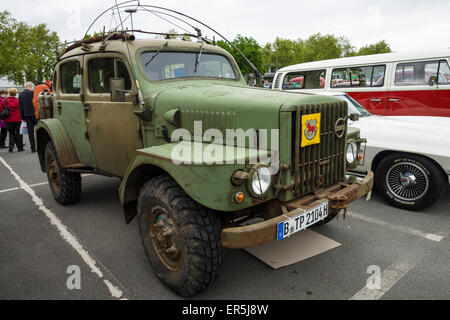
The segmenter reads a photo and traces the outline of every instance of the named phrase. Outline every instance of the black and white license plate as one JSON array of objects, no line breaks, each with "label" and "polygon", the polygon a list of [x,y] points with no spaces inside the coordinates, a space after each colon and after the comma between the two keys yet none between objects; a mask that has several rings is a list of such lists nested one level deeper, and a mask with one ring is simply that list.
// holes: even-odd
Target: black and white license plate
[{"label": "black and white license plate", "polygon": [[322,220],[328,216],[328,201],[311,209],[301,213],[278,224],[278,229],[277,240],[281,240],[292,235],[297,232],[303,230],[312,225]]}]

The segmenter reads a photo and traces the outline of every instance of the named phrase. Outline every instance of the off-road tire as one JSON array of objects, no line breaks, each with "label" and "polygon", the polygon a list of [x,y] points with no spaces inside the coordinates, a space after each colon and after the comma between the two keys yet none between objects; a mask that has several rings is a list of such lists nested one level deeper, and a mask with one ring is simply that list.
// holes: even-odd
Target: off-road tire
[{"label": "off-road tire", "polygon": [[[81,175],[78,173],[69,172],[61,167],[59,161],[57,153],[53,144],[51,141],[47,143],[45,150],[45,167],[50,188],[54,198],[60,205],[69,205],[78,202],[81,196]],[[57,186],[54,186],[56,182]]]},{"label": "off-road tire", "polygon": [[[386,202],[396,207],[412,211],[418,211],[428,208],[441,198],[445,192],[448,183],[445,176],[437,165],[429,159],[419,155],[396,153],[388,155],[380,162],[375,171],[375,185],[379,193],[382,195]],[[399,182],[395,181],[396,168],[402,169],[401,165],[417,172],[417,188],[419,187],[419,182],[424,186],[426,181],[426,187],[421,187],[425,189],[420,193],[421,189],[418,189],[417,194],[412,193],[411,197],[401,197],[401,188],[398,193],[394,192],[396,186],[401,182],[399,177]]]},{"label": "off-road tire", "polygon": [[[137,207],[140,233],[142,242],[147,256],[156,274],[162,282],[182,296],[189,297],[205,290],[217,279],[221,271],[223,260],[223,249],[221,245],[221,226],[218,217],[210,210],[193,201],[178,184],[169,175],[164,174],[149,181],[141,188]],[[165,222],[177,237],[175,238],[169,237],[171,243],[176,243],[176,251],[180,258],[173,258],[174,262],[166,256],[158,240],[159,233],[156,228],[160,221]]]}]

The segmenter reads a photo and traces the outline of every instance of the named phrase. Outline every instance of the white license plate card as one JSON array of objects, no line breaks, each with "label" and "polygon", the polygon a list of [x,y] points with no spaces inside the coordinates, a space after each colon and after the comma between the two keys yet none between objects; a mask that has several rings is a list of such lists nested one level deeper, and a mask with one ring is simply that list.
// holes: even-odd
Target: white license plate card
[{"label": "white license plate card", "polygon": [[316,223],[319,222],[328,216],[328,201],[311,209],[301,213],[278,224],[278,229],[277,240],[281,240],[292,235],[297,232],[303,230]]}]

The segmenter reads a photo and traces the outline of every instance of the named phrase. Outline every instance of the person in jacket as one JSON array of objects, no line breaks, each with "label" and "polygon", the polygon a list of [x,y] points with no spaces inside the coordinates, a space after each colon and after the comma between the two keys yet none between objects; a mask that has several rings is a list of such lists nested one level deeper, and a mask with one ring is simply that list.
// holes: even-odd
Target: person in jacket
[{"label": "person in jacket", "polygon": [[[6,144],[5,144],[7,136],[7,127],[5,122],[2,121],[4,120],[0,120],[0,149],[4,149],[7,148]],[[8,91],[4,90],[0,90],[0,105],[8,95]]]},{"label": "person in jacket", "polygon": [[22,120],[26,122],[28,130],[28,135],[31,147],[31,152],[35,153],[35,145],[34,128],[37,123],[35,115],[35,110],[33,104],[34,88],[34,84],[28,81],[25,85],[25,90],[19,94],[19,107],[20,113]]},{"label": "person in jacket", "polygon": [[22,135],[20,135],[20,126],[22,121],[19,108],[19,101],[16,96],[17,94],[17,88],[9,88],[8,91],[8,97],[1,102],[0,109],[0,113],[6,105],[6,102],[9,110],[9,117],[3,120],[6,123],[9,135],[9,152],[13,152],[15,144],[20,152],[24,151],[23,146],[23,142]]},{"label": "person in jacket", "polygon": [[35,117],[38,121],[40,117],[39,112],[39,103],[38,98],[39,100],[39,94],[43,92],[52,92],[51,85],[52,87],[52,81],[46,80],[45,83],[37,85],[34,90],[33,100],[33,104],[35,111]]}]

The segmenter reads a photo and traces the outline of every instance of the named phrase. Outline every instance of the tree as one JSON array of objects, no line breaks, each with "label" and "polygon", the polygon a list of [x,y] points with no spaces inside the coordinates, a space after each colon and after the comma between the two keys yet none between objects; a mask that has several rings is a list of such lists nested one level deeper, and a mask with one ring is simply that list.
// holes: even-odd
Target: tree
[{"label": "tree", "polygon": [[360,48],[357,54],[358,55],[367,55],[384,53],[388,53],[392,52],[388,44],[383,40],[380,41],[374,44],[364,46]]},{"label": "tree", "polygon": [[[235,39],[232,41],[233,45],[237,47],[254,65],[262,74],[266,70],[263,70],[263,63],[262,52],[261,47],[255,39],[251,37],[245,37],[241,35],[237,35]],[[223,48],[232,54],[238,65],[244,75],[249,75],[254,73],[253,69],[249,66],[242,56],[231,46],[225,41],[219,40],[217,43],[217,45]]]},{"label": "tree", "polygon": [[30,26],[22,22],[19,22],[12,18],[10,12],[4,11],[0,13],[1,26],[0,27],[0,76],[6,76],[9,80],[19,84],[22,84],[28,81],[35,83],[39,83],[50,78],[59,54],[61,53],[62,45],[57,34],[49,30],[45,24],[41,24],[34,26]]},{"label": "tree", "polygon": [[344,37],[337,37],[333,35],[322,35],[318,33],[311,36],[305,41],[304,46],[305,53],[304,58],[304,62],[323,60],[344,57],[349,55],[354,51],[354,47],[350,43],[348,39]]}]

